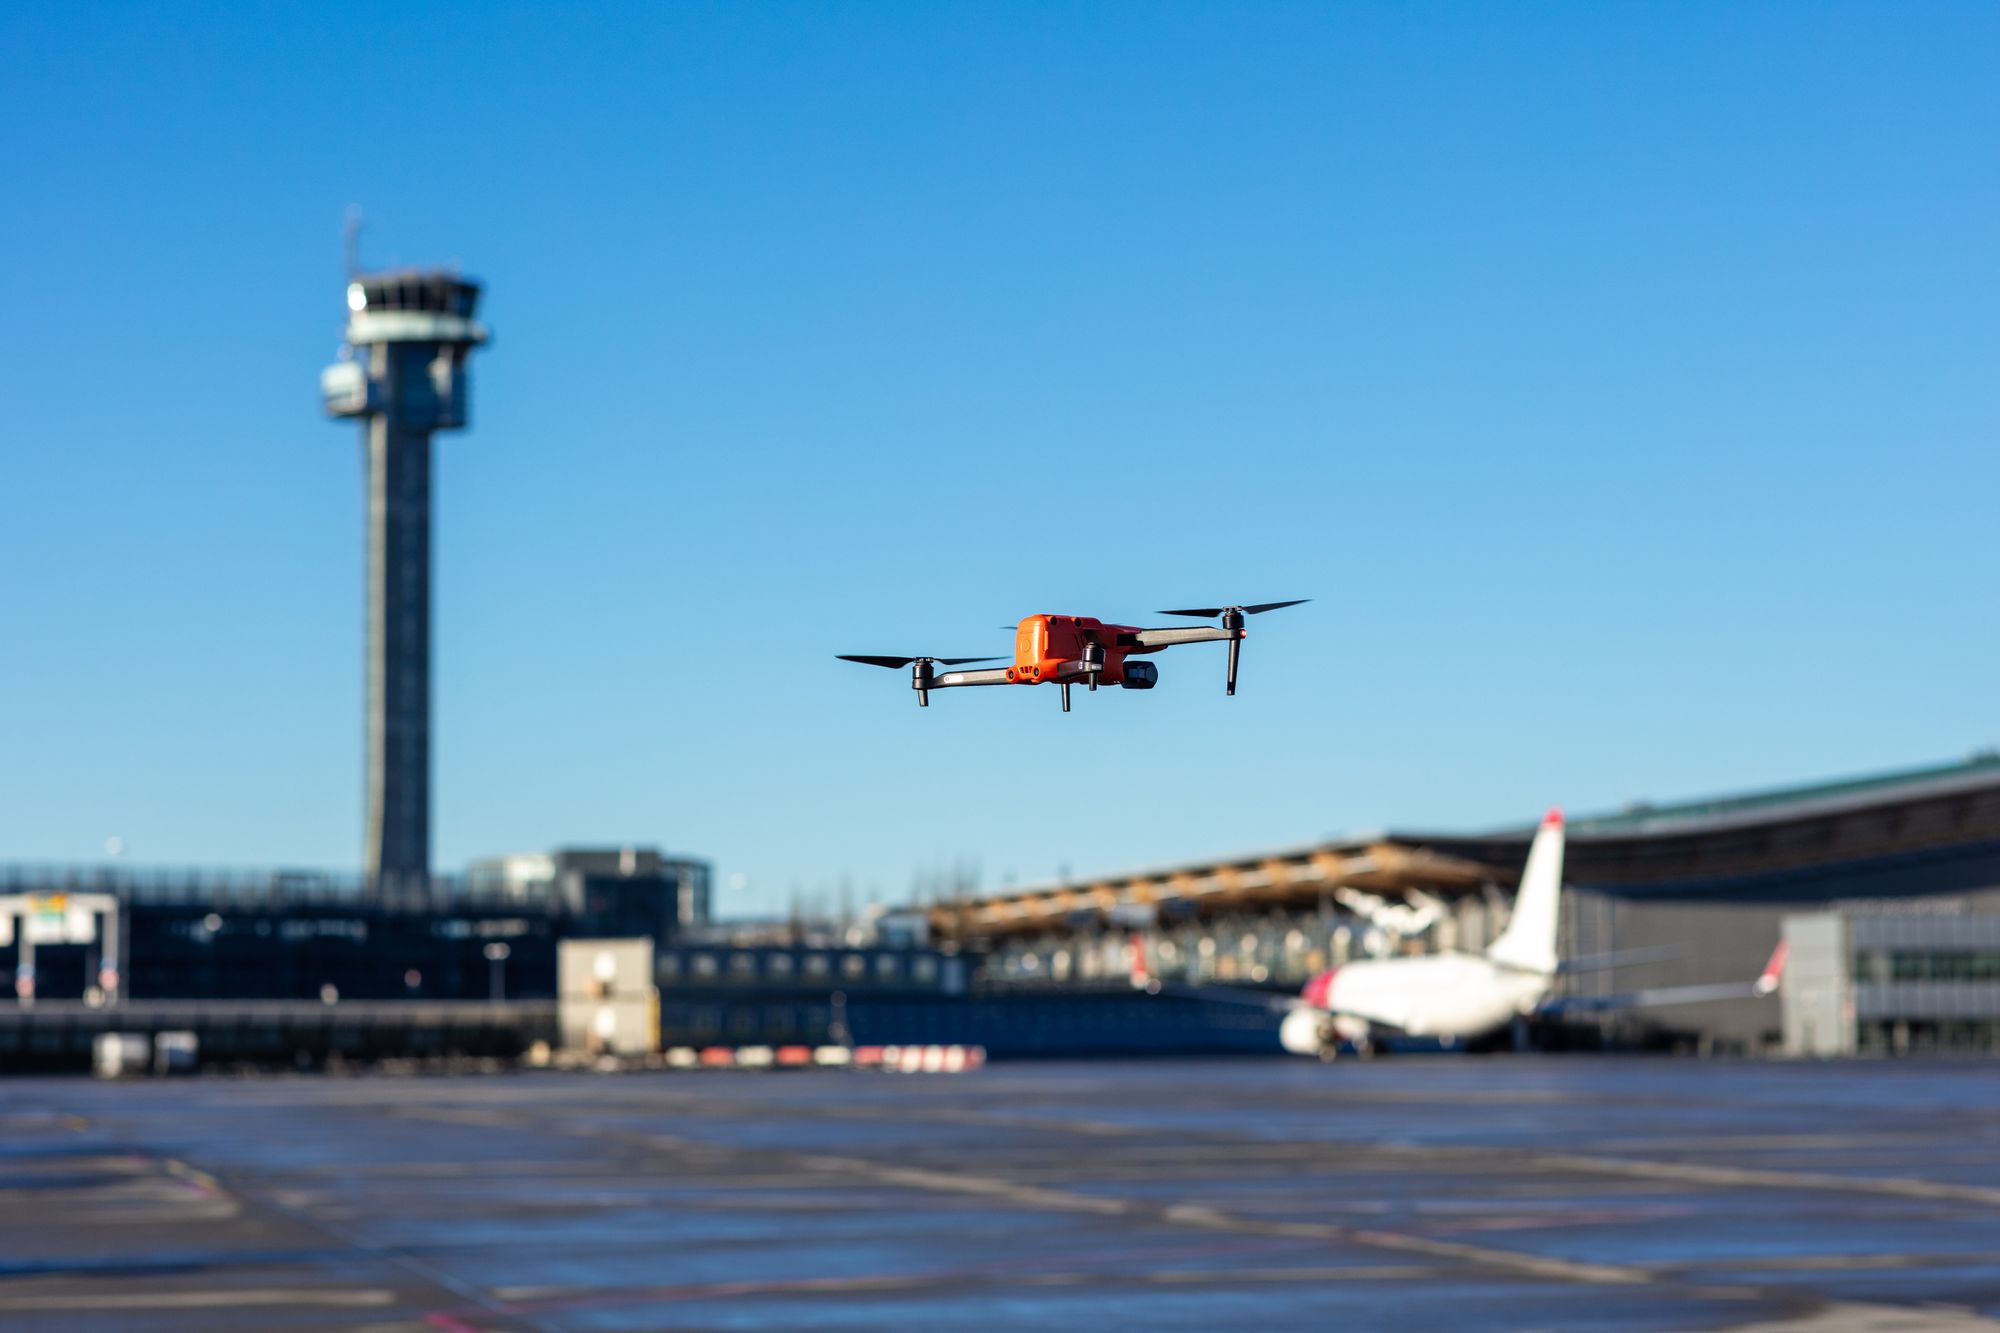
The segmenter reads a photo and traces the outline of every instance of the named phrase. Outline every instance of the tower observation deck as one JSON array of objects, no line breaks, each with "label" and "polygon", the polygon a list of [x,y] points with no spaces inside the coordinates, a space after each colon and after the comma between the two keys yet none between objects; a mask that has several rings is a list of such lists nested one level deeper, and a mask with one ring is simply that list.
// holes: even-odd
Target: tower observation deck
[{"label": "tower observation deck", "polygon": [[431,433],[468,423],[470,350],[488,340],[487,330],[473,318],[480,286],[448,271],[410,271],[358,276],[347,286],[348,317],[341,359],[322,373],[322,395],[329,416],[360,420],[366,484],[367,574],[365,872],[371,885],[394,887],[423,883],[430,873]]}]

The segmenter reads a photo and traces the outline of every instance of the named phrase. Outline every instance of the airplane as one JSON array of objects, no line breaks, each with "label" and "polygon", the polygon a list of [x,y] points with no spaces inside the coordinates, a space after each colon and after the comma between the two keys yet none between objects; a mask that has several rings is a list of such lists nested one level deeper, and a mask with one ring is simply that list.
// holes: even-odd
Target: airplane
[{"label": "airplane", "polygon": [[1451,952],[1351,962],[1321,972],[1308,981],[1280,1025],[1280,1042],[1288,1052],[1332,1059],[1344,1045],[1364,1055],[1371,1052],[1377,1036],[1391,1033],[1455,1043],[1483,1037],[1528,1016],[1563,1011],[1647,1007],[1773,994],[1782,976],[1786,947],[1782,940],[1756,982],[1654,988],[1617,996],[1552,999],[1556,978],[1567,969],[1558,955],[1557,940],[1565,833],[1561,811],[1551,810],[1535,834],[1508,927],[1483,955]]},{"label": "airplane", "polygon": [[1148,628],[1107,623],[1092,617],[1044,614],[1027,617],[1016,625],[1013,665],[1004,668],[935,671],[934,667],[954,668],[1001,660],[997,658],[949,658],[837,654],[841,660],[893,669],[912,667],[912,683],[920,706],[927,707],[931,690],[973,686],[1058,684],[1063,712],[1071,710],[1071,683],[1082,681],[1091,692],[1101,684],[1139,690],[1153,689],[1160,676],[1155,664],[1129,659],[1181,644],[1220,641],[1228,643],[1225,684],[1228,697],[1235,694],[1246,617],[1301,604],[1310,598],[1261,604],[1162,611],[1167,615],[1220,620],[1219,626]]},{"label": "airplane", "polygon": [[1370,935],[1399,938],[1419,937],[1449,913],[1444,901],[1413,888],[1406,891],[1407,903],[1398,903],[1358,889],[1343,887],[1334,889],[1333,898],[1374,928]]}]

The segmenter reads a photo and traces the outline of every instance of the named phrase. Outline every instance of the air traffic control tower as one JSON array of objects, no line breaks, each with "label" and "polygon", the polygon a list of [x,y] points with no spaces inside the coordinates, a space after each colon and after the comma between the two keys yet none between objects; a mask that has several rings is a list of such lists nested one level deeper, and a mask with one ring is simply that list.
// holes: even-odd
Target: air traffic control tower
[{"label": "air traffic control tower", "polygon": [[364,868],[371,886],[421,887],[430,874],[431,433],[464,426],[468,418],[470,350],[487,340],[487,330],[473,318],[480,286],[448,271],[411,271],[354,277],[347,289],[348,316],[341,359],[322,373],[322,393],[328,415],[360,419],[367,494],[366,821]]}]

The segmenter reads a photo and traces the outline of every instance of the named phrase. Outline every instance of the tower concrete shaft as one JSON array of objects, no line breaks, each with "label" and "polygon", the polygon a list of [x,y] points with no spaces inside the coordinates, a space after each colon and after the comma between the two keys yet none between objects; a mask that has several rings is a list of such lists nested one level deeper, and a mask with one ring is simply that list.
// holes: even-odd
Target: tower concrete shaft
[{"label": "tower concrete shaft", "polygon": [[467,354],[488,336],[471,317],[480,289],[450,273],[412,273],[359,278],[348,289],[349,318],[343,358],[322,375],[323,396],[332,416],[360,418],[367,498],[365,871],[371,884],[392,889],[422,886],[430,874],[431,471],[433,431],[463,426],[467,418]]},{"label": "tower concrete shaft", "polygon": [[[371,877],[390,881],[425,876],[429,869],[431,538],[431,432],[408,428],[386,411],[367,420],[364,438],[367,497],[366,821],[364,863]],[[381,344],[372,349],[373,370],[392,384],[406,373],[411,345]]]}]

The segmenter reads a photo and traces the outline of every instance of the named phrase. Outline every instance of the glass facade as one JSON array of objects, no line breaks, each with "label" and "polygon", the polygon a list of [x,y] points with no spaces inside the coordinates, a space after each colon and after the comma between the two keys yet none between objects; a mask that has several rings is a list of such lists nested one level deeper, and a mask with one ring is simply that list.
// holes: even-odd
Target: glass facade
[{"label": "glass facade", "polygon": [[1895,912],[1798,914],[1785,919],[1785,936],[1794,948],[1781,993],[1786,1015],[1787,1047],[1793,1054],[1980,1055],[2000,1053],[2000,913],[1978,910],[1966,900],[1941,900]]},{"label": "glass facade", "polygon": [[668,945],[657,949],[654,972],[664,1000],[677,991],[748,988],[777,991],[878,990],[882,989],[963,990],[964,967],[958,969],[958,984],[948,984],[940,953],[906,948],[797,949],[780,946]]},{"label": "glass facade", "polygon": [[1883,982],[1920,982],[1945,981],[2000,982],[2000,949],[1969,951],[1875,949],[1863,951],[1856,957],[1855,976],[1858,981]]}]

